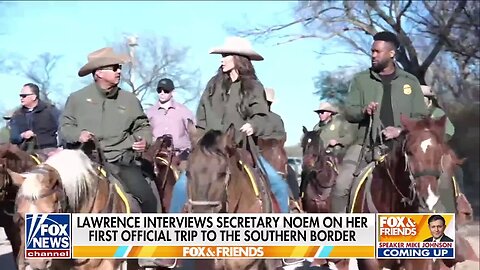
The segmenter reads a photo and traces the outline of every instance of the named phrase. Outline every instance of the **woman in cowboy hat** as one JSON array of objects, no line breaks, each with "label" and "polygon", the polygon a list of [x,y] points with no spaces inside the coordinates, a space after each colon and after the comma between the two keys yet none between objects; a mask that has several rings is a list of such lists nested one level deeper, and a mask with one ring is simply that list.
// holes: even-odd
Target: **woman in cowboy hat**
[{"label": "woman in cowboy hat", "polygon": [[[264,59],[261,55],[254,50],[248,40],[238,37],[228,37],[222,46],[212,49],[209,54],[222,54],[221,65],[217,71],[217,74],[210,79],[202,96],[197,111],[197,129],[203,132],[210,130],[218,130],[225,132],[231,124],[236,128],[235,137],[238,144],[243,143],[244,136],[262,136],[271,129],[267,116],[269,111],[264,88],[258,79],[251,61],[260,61]],[[278,201],[282,212],[288,212],[288,202],[289,198],[288,185],[270,164],[260,155],[259,159],[266,171],[272,190]],[[186,187],[186,176],[182,175],[175,186],[173,193],[170,212],[180,212],[187,200]]]}]

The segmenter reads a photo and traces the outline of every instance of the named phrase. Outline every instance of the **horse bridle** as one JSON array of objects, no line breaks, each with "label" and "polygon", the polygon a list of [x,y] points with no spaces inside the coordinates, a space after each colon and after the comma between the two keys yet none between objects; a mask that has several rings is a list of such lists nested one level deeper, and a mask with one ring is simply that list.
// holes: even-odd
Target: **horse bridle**
[{"label": "horse bridle", "polygon": [[[194,206],[207,206],[211,208],[212,209],[212,213],[220,213],[223,209],[227,213],[229,208],[228,205],[228,186],[229,182],[231,179],[231,173],[230,168],[228,165],[224,181],[224,196],[223,200],[219,201],[197,200],[193,200],[188,196],[189,198],[187,202],[187,212],[189,213],[193,213],[193,210],[192,212]],[[189,187],[188,192],[191,195],[191,191]],[[214,210],[218,210],[219,211],[214,211]]]}]

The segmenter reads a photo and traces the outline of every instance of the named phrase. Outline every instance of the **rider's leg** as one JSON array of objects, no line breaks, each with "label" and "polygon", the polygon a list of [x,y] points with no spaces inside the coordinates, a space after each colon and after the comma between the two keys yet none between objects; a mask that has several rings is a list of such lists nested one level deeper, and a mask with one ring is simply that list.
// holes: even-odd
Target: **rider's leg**
[{"label": "rider's leg", "polygon": [[358,161],[362,146],[358,145],[352,145],[346,152],[342,164],[339,169],[339,174],[337,177],[336,182],[332,190],[332,199],[331,208],[332,212],[337,213],[345,213],[348,203],[350,192],[354,177],[353,175],[356,169]]},{"label": "rider's leg", "polygon": [[120,179],[127,189],[133,196],[138,197],[141,201],[141,208],[143,213],[157,213],[157,201],[155,196],[149,184],[144,177],[140,167],[134,164],[128,165],[119,165],[119,175]]},{"label": "rider's leg", "polygon": [[442,174],[439,179],[439,201],[442,205],[444,208],[443,212],[450,213],[455,213],[456,211],[456,207],[455,188],[453,184],[453,180],[452,179],[448,173],[442,173]]},{"label": "rider's leg", "polygon": [[294,200],[298,200],[300,195],[300,189],[299,187],[296,173],[291,166],[287,165],[287,182],[292,193],[293,197]]},{"label": "rider's leg", "polygon": [[177,181],[174,186],[172,193],[172,197],[170,206],[169,213],[181,213],[186,202],[188,198],[187,197],[187,181],[186,172],[182,171]]},{"label": "rider's leg", "polygon": [[267,175],[268,180],[269,180],[272,191],[276,198],[279,204],[282,213],[289,213],[289,188],[286,182],[273,166],[271,166],[267,160],[260,156],[258,161],[261,162],[264,168]]}]

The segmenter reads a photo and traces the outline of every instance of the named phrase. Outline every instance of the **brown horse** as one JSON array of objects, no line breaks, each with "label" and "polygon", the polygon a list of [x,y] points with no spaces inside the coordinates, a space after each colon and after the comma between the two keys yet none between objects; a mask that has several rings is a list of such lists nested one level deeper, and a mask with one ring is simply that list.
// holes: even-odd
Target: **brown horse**
[{"label": "brown horse", "polygon": [[14,203],[18,188],[21,183],[14,182],[8,173],[7,169],[19,173],[24,172],[32,168],[43,160],[41,157],[29,154],[21,150],[17,145],[7,143],[0,145],[0,226],[4,228],[7,236],[11,244],[14,257],[18,260],[19,259],[21,242],[18,228],[14,223],[13,217],[14,209]]},{"label": "brown horse", "polygon": [[[279,212],[279,207],[269,189],[265,178],[245,162],[247,154],[243,150],[236,147],[235,142],[233,125],[223,134],[219,131],[212,130],[207,132],[197,141],[197,134],[194,126],[189,121],[189,129],[190,137],[193,141],[193,150],[190,155],[187,170],[188,182],[187,187],[189,199],[186,206],[187,212],[194,213],[266,213]],[[273,265],[273,260],[255,259],[228,260],[216,259],[214,260],[201,260],[195,263],[197,269],[231,269],[239,270],[270,269]]]},{"label": "brown horse", "polygon": [[284,148],[285,140],[283,139],[280,140],[272,138],[266,139],[258,138],[258,146],[261,154],[276,170],[287,182],[290,188],[291,193],[290,196],[290,211],[293,213],[301,213],[303,210],[300,203],[299,198],[300,193],[298,185],[297,178],[295,172],[292,167],[288,163],[288,157],[286,152]]},{"label": "brown horse", "polygon": [[[17,195],[16,204],[18,218],[17,222],[21,232],[22,246],[24,245],[25,213],[29,212],[44,213],[128,213],[130,210],[128,202],[124,201],[118,192],[120,187],[108,180],[81,150],[63,150],[48,158],[43,164],[37,166],[25,173],[20,174],[9,170],[9,174],[16,183],[22,183]],[[35,259],[31,260],[25,259],[25,261],[19,261],[19,269],[25,269],[28,264],[34,269],[70,269],[89,270],[100,269],[115,270],[121,264],[122,260],[104,259],[85,259],[67,260]]]},{"label": "brown horse", "polygon": [[[302,204],[304,210],[309,213],[330,213],[331,198],[330,197],[331,190],[338,174],[337,165],[337,159],[333,156],[327,153],[320,138],[319,131],[309,131],[303,126],[303,134],[301,145],[303,153],[302,176],[302,180],[300,188]],[[348,269],[348,260],[334,259],[325,260],[323,259],[315,259],[312,265],[325,265],[329,262],[335,263],[337,269]]]},{"label": "brown horse", "polygon": [[328,155],[322,143],[319,135],[319,131],[309,131],[303,126],[303,135],[301,144],[303,151],[302,178],[301,189],[302,196],[301,197],[304,210],[310,213],[329,213],[331,202],[330,194],[338,173],[336,160],[332,155]]},{"label": "brown horse", "polygon": [[[461,162],[455,154],[443,140],[445,129],[445,116],[438,120],[424,119],[416,121],[402,115],[401,120],[404,130],[400,136],[395,142],[391,152],[378,162],[372,172],[372,178],[360,178],[366,180],[359,184],[358,190],[352,190],[353,199],[349,211],[357,213],[410,213],[444,211],[445,209],[440,200],[439,187],[439,179],[443,172],[451,176],[453,172],[453,165],[459,165]],[[400,267],[396,260],[358,260],[359,269],[380,269],[384,268],[396,269]],[[432,260],[403,260],[402,264],[405,269],[433,269],[441,266],[442,260],[436,260],[434,264]],[[457,262],[465,259],[459,257],[467,246],[457,247],[457,260],[442,261],[450,267]],[[457,235],[457,243],[463,243]],[[375,193],[370,187],[375,186]],[[448,156],[449,164],[445,163]]]},{"label": "brown horse", "polygon": [[177,150],[173,146],[173,141],[172,137],[168,135],[163,135],[165,136],[158,137],[155,142],[144,154],[144,158],[153,165],[154,169],[155,180],[156,187],[161,200],[163,213],[167,213],[169,209],[172,195],[173,188],[179,176],[179,168],[180,161],[176,154]]}]

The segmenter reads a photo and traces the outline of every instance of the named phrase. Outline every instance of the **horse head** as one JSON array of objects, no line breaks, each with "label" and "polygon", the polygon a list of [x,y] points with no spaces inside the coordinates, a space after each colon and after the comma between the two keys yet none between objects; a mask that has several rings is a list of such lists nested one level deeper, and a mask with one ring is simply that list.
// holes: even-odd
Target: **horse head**
[{"label": "horse head", "polygon": [[[19,173],[19,172],[23,172],[31,168],[35,165],[34,161],[27,153],[23,151],[14,144],[6,143],[8,144],[1,144],[0,147],[0,194],[7,191],[12,187],[11,184],[17,187],[24,183],[19,179],[12,179],[9,173],[9,170]],[[15,180],[20,180],[19,183]]]},{"label": "horse head", "polygon": [[446,173],[451,176],[455,166],[462,164],[462,160],[458,159],[454,152],[444,141],[446,115],[437,120],[429,118],[425,118],[417,121],[402,115],[401,122],[404,127],[404,133],[405,137],[402,148],[405,159],[406,168],[409,172],[411,180],[415,187],[415,191],[419,198],[419,201],[422,206],[427,206],[431,211],[439,199],[438,180],[441,174]]},{"label": "horse head", "polygon": [[215,130],[211,130],[205,133],[198,141],[196,145],[192,144],[193,148],[190,155],[186,173],[189,180],[188,183],[189,202],[192,212],[202,213],[203,212],[226,212],[227,188],[230,180],[229,151],[234,140],[234,128],[232,124],[225,133]]},{"label": "horse head", "polygon": [[317,170],[321,170],[325,162],[326,153],[319,135],[319,131],[314,131],[316,130],[308,131],[303,125],[303,132],[304,134],[301,141],[301,145],[303,154],[303,166],[302,170],[309,171]]}]

